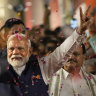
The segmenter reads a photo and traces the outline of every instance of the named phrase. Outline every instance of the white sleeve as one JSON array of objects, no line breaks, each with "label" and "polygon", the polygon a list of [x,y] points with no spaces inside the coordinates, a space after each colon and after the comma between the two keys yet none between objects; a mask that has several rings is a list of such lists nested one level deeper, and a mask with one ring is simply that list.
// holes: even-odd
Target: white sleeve
[{"label": "white sleeve", "polygon": [[59,70],[64,64],[64,62],[66,62],[68,58],[68,56],[71,52],[71,50],[73,50],[76,46],[76,42],[79,43],[76,41],[82,42],[80,41],[82,36],[80,38],[80,35],[75,31],[72,35],[65,40],[60,46],[56,48],[57,49],[48,56],[44,57],[43,57],[39,59],[38,58],[39,63],[43,78],[46,84],[48,83],[48,79],[51,75],[52,77],[52,74]]}]

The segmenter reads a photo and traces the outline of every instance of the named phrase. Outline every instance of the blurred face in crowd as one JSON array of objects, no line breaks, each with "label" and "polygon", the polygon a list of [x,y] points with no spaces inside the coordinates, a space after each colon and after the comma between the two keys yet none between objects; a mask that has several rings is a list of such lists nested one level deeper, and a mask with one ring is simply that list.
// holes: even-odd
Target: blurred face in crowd
[{"label": "blurred face in crowd", "polygon": [[42,57],[42,54],[44,56],[45,51],[45,47],[43,43],[39,43],[38,46],[39,53]]},{"label": "blurred face in crowd", "polygon": [[44,28],[41,28],[40,31],[40,37],[43,38],[45,37]]},{"label": "blurred face in crowd", "polygon": [[86,71],[89,73],[94,74],[92,75],[96,75],[96,66],[88,65],[86,67]]},{"label": "blurred face in crowd", "polygon": [[10,39],[9,40],[7,44],[7,57],[9,64],[10,64],[15,68],[21,67],[21,66],[25,65],[28,61],[31,54],[30,49],[31,51],[30,47],[29,49],[28,40],[23,37],[22,37],[20,41],[17,37],[14,37]]},{"label": "blurred face in crowd", "polygon": [[13,26],[10,30],[9,34],[19,33],[19,32],[23,34],[25,34],[25,28],[23,24],[17,24]]},{"label": "blurred face in crowd", "polygon": [[46,45],[45,50],[46,53],[49,53],[54,51],[57,46],[56,47],[56,43],[50,42],[49,41]]},{"label": "blurred face in crowd", "polygon": [[85,55],[83,54],[83,50],[81,46],[79,46],[79,48],[78,46],[74,52],[73,52],[68,61],[64,66],[64,68],[67,72],[71,73],[75,71],[80,71],[80,69],[82,65],[85,58]]},{"label": "blurred face in crowd", "polygon": [[2,40],[6,42],[9,36],[13,34],[20,33],[24,34],[28,32],[24,32],[26,31],[24,25],[22,24],[16,24],[10,28],[8,28],[4,27],[0,32],[1,34],[0,35],[2,39]]}]

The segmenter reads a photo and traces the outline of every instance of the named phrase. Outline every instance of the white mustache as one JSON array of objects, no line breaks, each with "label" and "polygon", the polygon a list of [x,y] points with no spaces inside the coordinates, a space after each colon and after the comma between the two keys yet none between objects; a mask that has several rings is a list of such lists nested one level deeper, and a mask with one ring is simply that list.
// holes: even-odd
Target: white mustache
[{"label": "white mustache", "polygon": [[16,58],[22,58],[20,59],[24,58],[20,55],[13,55],[12,54],[11,59],[18,57]]}]

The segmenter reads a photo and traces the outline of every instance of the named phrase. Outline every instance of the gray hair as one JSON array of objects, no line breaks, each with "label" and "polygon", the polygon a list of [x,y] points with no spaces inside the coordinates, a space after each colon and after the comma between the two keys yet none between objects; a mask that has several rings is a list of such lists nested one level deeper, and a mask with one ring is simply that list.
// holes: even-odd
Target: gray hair
[{"label": "gray hair", "polygon": [[[20,38],[24,37],[22,38],[27,38],[25,34],[19,33],[15,34],[14,34],[9,37],[7,43],[7,48],[9,43],[10,41],[10,40],[18,35],[19,36],[16,38],[20,39],[18,37],[22,37]],[[28,48],[31,48],[31,41],[28,39],[26,39],[28,43]]]}]

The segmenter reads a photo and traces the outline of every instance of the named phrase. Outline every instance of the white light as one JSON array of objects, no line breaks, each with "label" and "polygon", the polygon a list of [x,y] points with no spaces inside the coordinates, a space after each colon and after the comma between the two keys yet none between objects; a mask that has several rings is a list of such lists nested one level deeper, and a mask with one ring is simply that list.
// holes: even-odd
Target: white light
[{"label": "white light", "polygon": [[0,8],[4,7],[4,5],[2,4],[0,4]]},{"label": "white light", "polygon": [[4,17],[5,16],[5,12],[4,8],[0,8],[0,17]]},{"label": "white light", "polygon": [[8,4],[8,9],[13,9],[13,6],[10,4]]},{"label": "white light", "polygon": [[32,6],[32,2],[26,2],[26,6]]},{"label": "white light", "polygon": [[34,20],[30,20],[30,22],[34,23],[36,21]]},{"label": "white light", "polygon": [[24,11],[26,12],[30,9],[27,8],[25,8]]}]

